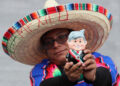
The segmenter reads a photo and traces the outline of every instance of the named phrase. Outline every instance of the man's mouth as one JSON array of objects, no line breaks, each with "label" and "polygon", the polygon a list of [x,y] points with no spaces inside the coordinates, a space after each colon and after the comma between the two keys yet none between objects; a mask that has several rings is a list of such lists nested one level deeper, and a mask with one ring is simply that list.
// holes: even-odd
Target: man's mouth
[{"label": "man's mouth", "polygon": [[54,55],[63,53],[66,49],[62,50],[61,50],[54,53]]}]

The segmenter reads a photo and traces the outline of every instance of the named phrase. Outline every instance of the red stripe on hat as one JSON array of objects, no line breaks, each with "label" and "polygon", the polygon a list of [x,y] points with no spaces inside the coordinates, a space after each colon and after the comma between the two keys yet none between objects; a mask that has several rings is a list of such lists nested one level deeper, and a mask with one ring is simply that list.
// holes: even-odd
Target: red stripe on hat
[{"label": "red stripe on hat", "polygon": [[27,20],[27,24],[29,22],[25,16],[24,18],[26,22]]},{"label": "red stripe on hat", "polygon": [[12,36],[9,32],[6,32],[4,35],[5,38],[8,39]]},{"label": "red stripe on hat", "polygon": [[59,5],[61,6],[57,6],[58,13],[59,12],[65,11],[65,9],[64,5]]},{"label": "red stripe on hat", "polygon": [[108,12],[108,10],[106,9],[104,9],[104,15],[107,16]]},{"label": "red stripe on hat", "polygon": [[57,12],[56,7],[51,7],[46,9],[47,13],[48,14],[52,14]]},{"label": "red stripe on hat", "polygon": [[39,18],[38,14],[36,13],[38,12],[32,12],[34,13],[30,14],[33,19],[35,19]]},{"label": "red stripe on hat", "polygon": [[98,10],[100,13],[104,13],[104,7],[100,6],[99,5]]},{"label": "red stripe on hat", "polygon": [[6,42],[2,41],[2,45],[6,47],[7,46]]},{"label": "red stripe on hat", "polygon": [[87,10],[92,10],[92,4],[88,3],[85,5],[87,6]]},{"label": "red stripe on hat", "polygon": [[26,23],[22,20],[24,19],[20,19],[19,21],[22,26],[26,25],[24,24]]},{"label": "red stripe on hat", "polygon": [[13,34],[17,31],[11,27],[8,29],[8,33],[9,31],[12,35]]},{"label": "red stripe on hat", "polygon": [[76,3],[75,2],[74,7],[75,10],[79,10],[79,5],[80,4]]}]

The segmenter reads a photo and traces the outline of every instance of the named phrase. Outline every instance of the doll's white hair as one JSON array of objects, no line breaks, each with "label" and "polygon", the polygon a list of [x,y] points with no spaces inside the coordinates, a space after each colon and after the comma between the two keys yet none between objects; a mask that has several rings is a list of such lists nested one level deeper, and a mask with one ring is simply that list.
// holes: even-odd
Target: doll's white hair
[{"label": "doll's white hair", "polygon": [[68,37],[68,41],[74,40],[78,38],[83,38],[84,41],[86,41],[85,34],[84,36],[85,29],[83,29],[79,31],[71,31]]}]

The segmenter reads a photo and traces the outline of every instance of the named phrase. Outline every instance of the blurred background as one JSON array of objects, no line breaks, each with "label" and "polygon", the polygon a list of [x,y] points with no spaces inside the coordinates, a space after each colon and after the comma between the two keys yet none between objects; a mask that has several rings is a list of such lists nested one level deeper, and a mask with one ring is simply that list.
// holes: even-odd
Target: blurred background
[{"label": "blurred background", "polygon": [[[120,22],[120,10],[119,12],[120,4],[120,0],[56,0],[59,4],[63,4],[77,2],[92,3],[104,6],[106,8],[112,13],[113,17],[113,26],[109,36],[107,40],[103,46],[97,51],[101,53],[103,53],[102,54],[110,56],[113,60],[117,67],[120,74],[120,64],[119,66],[120,58]],[[9,27],[17,21],[27,15],[33,12],[43,8],[45,1],[46,0],[0,0],[0,44],[1,42],[4,32],[6,32]],[[0,86],[30,86],[29,74],[31,70],[33,67],[28,65],[22,64],[13,60],[3,52],[1,44],[0,46]]]}]

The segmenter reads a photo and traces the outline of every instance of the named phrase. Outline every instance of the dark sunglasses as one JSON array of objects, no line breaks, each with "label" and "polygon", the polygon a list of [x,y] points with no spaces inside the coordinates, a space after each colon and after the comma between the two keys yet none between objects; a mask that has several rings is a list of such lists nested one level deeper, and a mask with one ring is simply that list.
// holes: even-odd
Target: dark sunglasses
[{"label": "dark sunglasses", "polygon": [[67,41],[69,33],[66,33],[58,35],[56,39],[48,38],[50,39],[44,39],[42,45],[43,43],[43,47],[46,49],[49,49],[54,47],[54,43],[55,41],[60,44],[63,44]]}]

